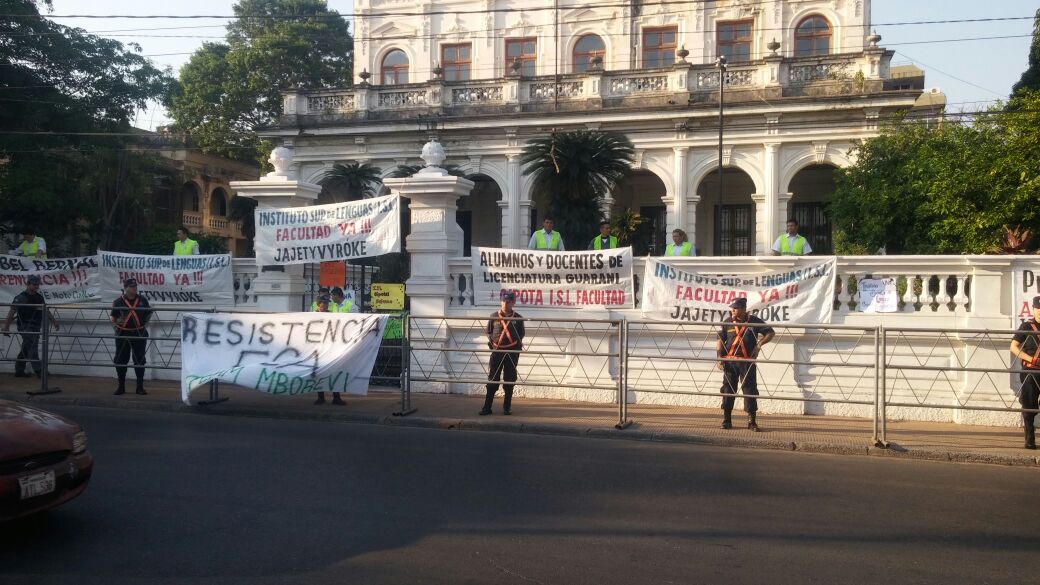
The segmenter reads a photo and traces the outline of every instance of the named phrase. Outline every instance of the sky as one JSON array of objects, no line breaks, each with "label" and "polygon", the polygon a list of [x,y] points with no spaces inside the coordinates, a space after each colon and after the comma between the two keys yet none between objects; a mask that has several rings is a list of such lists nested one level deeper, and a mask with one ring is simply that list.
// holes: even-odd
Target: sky
[{"label": "sky", "polygon": [[[1040,5],[1037,0],[872,0],[872,18],[875,30],[882,36],[881,46],[896,50],[892,65],[914,63],[926,71],[926,87],[939,89],[946,93],[950,111],[973,111],[991,105],[994,100],[1005,98],[1026,67],[1032,29],[1032,16]],[[231,15],[234,0],[53,0],[53,18],[63,24],[83,28],[91,33],[114,38],[124,43],[135,43],[159,66],[170,66],[176,72],[203,42],[221,40],[226,19],[135,19],[119,18],[85,19],[57,18],[61,15],[81,14],[100,15]],[[156,106],[139,114],[134,126],[150,129],[167,121],[164,110]],[[904,24],[931,21],[1002,18],[1030,17],[1026,19],[983,22]],[[329,7],[343,14],[352,13],[353,0],[328,0]]]}]

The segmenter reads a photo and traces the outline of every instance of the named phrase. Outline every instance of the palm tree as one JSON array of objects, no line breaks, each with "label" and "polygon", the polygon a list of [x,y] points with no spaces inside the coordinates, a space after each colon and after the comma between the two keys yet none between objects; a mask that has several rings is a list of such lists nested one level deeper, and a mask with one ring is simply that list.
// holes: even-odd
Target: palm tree
[{"label": "palm tree", "polygon": [[[388,177],[397,178],[405,178],[413,176],[423,168],[423,165],[398,165],[395,169],[388,174]],[[461,169],[459,165],[453,164],[446,164],[442,167],[450,176],[465,177],[465,172]]]},{"label": "palm tree", "polygon": [[[322,177],[321,182],[327,189],[323,194],[327,194],[333,203],[356,200],[373,196],[378,192],[378,188],[381,183],[382,169],[367,163],[351,162],[346,164],[337,163]],[[339,193],[345,193],[345,199],[340,200]]]},{"label": "palm tree", "polygon": [[620,180],[630,174],[635,152],[633,143],[623,133],[581,130],[568,132],[554,132],[548,137],[529,140],[520,157],[524,175],[533,175],[532,189],[548,207],[560,232],[579,249],[586,239],[593,236],[602,217],[601,202]]}]

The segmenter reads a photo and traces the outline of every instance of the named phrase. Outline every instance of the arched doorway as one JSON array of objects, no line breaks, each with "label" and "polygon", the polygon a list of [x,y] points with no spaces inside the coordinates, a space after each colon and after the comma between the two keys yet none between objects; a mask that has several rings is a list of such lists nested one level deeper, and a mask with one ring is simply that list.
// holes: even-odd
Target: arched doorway
[{"label": "arched doorway", "polygon": [[464,232],[464,245],[463,254],[469,257],[472,246],[502,247],[502,215],[498,202],[502,200],[502,191],[498,184],[488,176],[481,173],[465,177],[474,182],[474,187],[468,196],[460,198],[455,220]]},{"label": "arched doorway", "polygon": [[829,255],[833,253],[832,226],[828,206],[835,189],[834,172],[837,167],[827,164],[814,164],[803,169],[794,175],[789,186],[789,191],[792,195],[788,209],[788,217],[796,220],[799,225],[799,233],[807,238],[814,254]]},{"label": "arched doorway", "polygon": [[[631,239],[634,255],[641,256],[648,254],[661,256],[668,241],[668,234],[671,228],[667,224],[667,208],[663,200],[666,194],[666,188],[662,180],[655,174],[647,170],[635,170],[631,175],[615,186],[611,194],[614,200],[610,217],[616,217],[628,213],[638,213],[642,220]],[[589,234],[584,243],[591,240],[596,234]]]},{"label": "arched doorway", "polygon": [[755,191],[755,184],[751,177],[741,169],[723,168],[721,205],[718,204],[718,174],[714,171],[702,179],[696,190],[700,199],[697,208],[697,222],[694,243],[697,255],[728,256],[751,256],[756,254],[756,226],[755,203],[751,196]]},{"label": "arched doorway", "polygon": [[193,182],[186,182],[181,189],[181,199],[183,212],[198,212],[200,208],[199,187]]}]

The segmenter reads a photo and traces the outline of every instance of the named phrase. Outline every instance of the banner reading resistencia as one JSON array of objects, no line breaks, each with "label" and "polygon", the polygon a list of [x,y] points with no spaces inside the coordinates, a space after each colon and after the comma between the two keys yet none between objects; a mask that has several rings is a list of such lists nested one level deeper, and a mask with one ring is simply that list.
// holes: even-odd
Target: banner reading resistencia
[{"label": "banner reading resistencia", "polygon": [[833,299],[836,258],[806,259],[797,268],[758,274],[726,276],[683,271],[666,262],[651,258],[647,260],[642,286],[641,308],[645,316],[655,319],[689,322],[720,322],[730,314],[729,305],[738,298],[747,298],[749,312],[770,323],[829,323],[833,312]]},{"label": "banner reading resistencia", "polygon": [[97,256],[51,259],[37,259],[14,256],[0,255],[0,302],[9,302],[26,288],[26,279],[33,274],[41,279],[40,291],[48,304],[65,304],[91,301],[98,298],[99,293]]},{"label": "banner reading resistencia", "polygon": [[1040,295],[1040,261],[1036,261],[1021,259],[1016,259],[1013,264],[1013,289],[1012,328],[1016,328],[1023,322],[1032,318],[1031,302],[1033,297]]},{"label": "banner reading resistencia", "polygon": [[379,350],[388,315],[337,313],[287,313],[269,314],[229,313],[192,313],[181,316],[181,364],[182,400],[189,405],[191,392],[214,379],[276,395],[292,395],[328,391],[363,395],[367,393],[370,374]]},{"label": "banner reading resistencia", "polygon": [[114,299],[122,294],[123,282],[131,277],[138,281],[138,293],[148,299],[151,304],[187,304],[224,305],[233,303],[233,268],[230,254],[210,255],[166,256],[141,255],[99,251],[98,258],[101,294],[104,301]]},{"label": "banner reading resistencia", "polygon": [[516,305],[529,307],[608,308],[631,308],[634,302],[632,268],[632,251],[631,247],[596,251],[574,252],[558,252],[472,247],[472,259],[474,300],[476,304],[497,305],[500,301],[500,290],[507,289],[516,292]]},{"label": "banner reading resistencia", "polygon": [[400,195],[390,195],[357,201],[300,208],[255,209],[256,235],[254,239],[257,262],[262,265],[310,263],[368,257],[400,251]]}]

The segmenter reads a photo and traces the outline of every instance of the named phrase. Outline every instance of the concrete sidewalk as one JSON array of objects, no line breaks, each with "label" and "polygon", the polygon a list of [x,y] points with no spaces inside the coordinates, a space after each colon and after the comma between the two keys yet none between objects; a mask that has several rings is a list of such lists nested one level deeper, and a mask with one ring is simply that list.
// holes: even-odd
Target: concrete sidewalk
[{"label": "concrete sidewalk", "polygon": [[[223,384],[219,392],[230,400],[209,406],[187,406],[181,403],[179,385],[174,382],[149,381],[147,396],[112,396],[116,381],[105,378],[51,376],[50,385],[63,391],[56,394],[29,396],[26,392],[40,390],[39,380],[10,378],[6,373],[0,384],[0,398],[31,402],[41,406],[67,404],[87,406],[157,410],[226,415],[336,421],[452,429],[564,435],[651,441],[680,442],[852,455],[877,456],[1040,467],[1040,453],[1023,449],[1022,429],[921,422],[889,422],[888,428],[889,449],[877,448],[871,445],[872,424],[871,420],[821,416],[760,415],[761,434],[745,430],[743,413],[734,413],[734,430],[720,430],[720,410],[682,407],[629,405],[630,426],[622,431],[615,428],[618,415],[616,405],[523,398],[514,399],[513,416],[501,416],[501,396],[496,399],[494,416],[477,416],[483,397],[462,395],[412,394],[412,405],[418,411],[408,416],[394,416],[401,408],[399,392],[394,389],[373,389],[367,397],[346,396],[347,406],[313,405],[314,396],[280,397]],[[200,389],[192,398],[201,399],[207,394]]]}]

